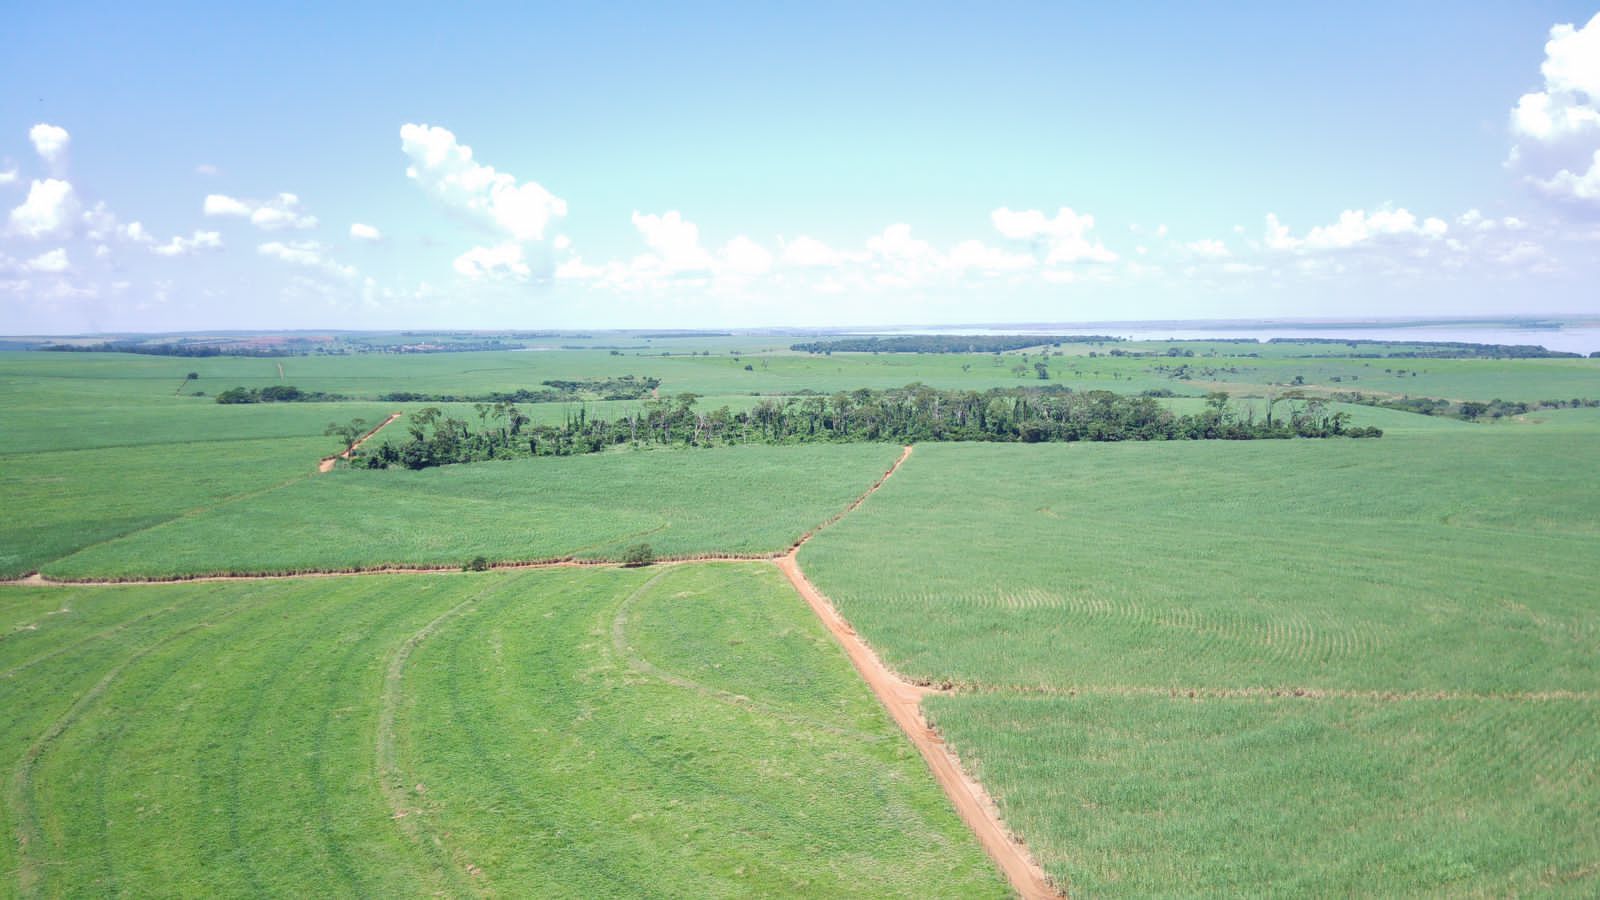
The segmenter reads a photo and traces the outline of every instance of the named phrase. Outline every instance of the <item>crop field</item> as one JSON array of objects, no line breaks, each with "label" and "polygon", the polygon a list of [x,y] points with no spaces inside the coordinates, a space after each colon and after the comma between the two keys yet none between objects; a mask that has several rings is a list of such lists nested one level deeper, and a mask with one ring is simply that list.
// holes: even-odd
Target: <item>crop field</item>
[{"label": "crop field", "polygon": [[0,745],[7,771],[4,834],[0,855],[7,893],[189,895],[487,893],[573,897],[610,893],[713,896],[785,893],[875,896],[999,896],[1005,889],[916,758],[816,622],[770,564],[742,564],[639,570],[561,569],[516,573],[324,578],[265,582],[108,587],[0,587]]},{"label": "crop field", "polygon": [[412,471],[343,469],[293,482],[240,503],[223,504],[82,551],[44,566],[46,575],[69,579],[153,577],[239,572],[337,571],[398,565],[458,566],[480,555],[498,563],[563,558],[618,559],[625,547],[647,542],[658,556],[775,554],[850,503],[895,461],[899,446],[856,444],[609,452],[575,457],[514,460]]},{"label": "crop field", "polygon": [[[780,555],[809,532],[797,562],[891,670],[934,689],[919,708],[1056,884],[1079,896],[1286,893],[1592,894],[1600,862],[1600,566],[1600,408],[1539,409],[1484,422],[1333,403],[1382,439],[919,444],[871,498],[854,504],[903,454],[899,444],[848,443],[616,450],[410,469],[316,468],[339,444],[325,426],[435,406],[476,423],[472,403],[377,402],[385,392],[473,394],[538,388],[545,379],[660,377],[662,398],[694,391],[702,408],[912,383],[973,390],[1041,384],[1014,371],[1042,348],[1000,354],[797,354],[783,337],[573,339],[584,350],[252,358],[0,353],[0,578],[111,582],[561,560],[616,561],[640,543],[662,558]],[[6,768],[0,895],[167,894],[1004,896],[1007,884],[918,754],[812,611],[771,562],[702,561],[628,569],[605,565],[148,584],[0,585],[0,752]],[[1140,342],[1113,358],[1094,345],[1051,347],[1049,382],[1077,390],[1174,391],[1160,403],[1191,415],[1219,388],[1261,417],[1264,393],[1346,391],[1480,400],[1600,398],[1600,360],[1308,358],[1348,347]],[[215,392],[285,384],[352,397],[342,402],[216,404]],[[535,424],[637,410],[641,400],[525,404]],[[373,440],[403,440],[404,417]]]},{"label": "crop field", "polygon": [[1227,893],[1266,883],[1284,891],[1510,893],[1590,883],[1600,845],[1600,754],[1592,738],[1600,721],[1600,569],[1600,481],[1577,476],[1573,461],[1600,457],[1600,428],[1453,424],[1362,442],[1108,444],[1022,447],[923,445],[871,502],[802,548],[805,569],[892,667],[911,678],[956,688],[927,702],[929,715],[1058,881],[1087,895]]}]

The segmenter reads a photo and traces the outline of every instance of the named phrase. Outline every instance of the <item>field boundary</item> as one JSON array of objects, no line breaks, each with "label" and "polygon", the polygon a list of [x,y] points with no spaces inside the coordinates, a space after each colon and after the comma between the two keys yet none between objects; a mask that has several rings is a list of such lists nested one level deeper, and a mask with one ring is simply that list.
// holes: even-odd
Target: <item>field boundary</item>
[{"label": "field boundary", "polygon": [[1392,690],[1298,687],[1294,686],[1214,687],[1174,687],[1154,685],[1091,685],[1079,686],[954,684],[940,687],[937,692],[959,696],[1005,695],[1024,697],[1116,697],[1186,700],[1192,701],[1281,699],[1315,701],[1322,700],[1349,700],[1373,702],[1507,702],[1515,703],[1600,702],[1600,691],[1549,690],[1531,691]]}]

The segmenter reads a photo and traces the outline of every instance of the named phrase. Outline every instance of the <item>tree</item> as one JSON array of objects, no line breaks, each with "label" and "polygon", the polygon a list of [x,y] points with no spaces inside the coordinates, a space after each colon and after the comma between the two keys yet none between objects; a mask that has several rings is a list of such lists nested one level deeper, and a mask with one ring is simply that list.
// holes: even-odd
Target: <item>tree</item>
[{"label": "tree", "polygon": [[624,552],[622,560],[623,567],[642,567],[651,565],[656,558],[652,548],[647,542],[629,546]]},{"label": "tree", "polygon": [[343,452],[351,452],[367,430],[367,421],[361,418],[356,418],[347,423],[342,425],[336,422],[330,422],[324,432],[325,435],[339,437],[344,448]]}]

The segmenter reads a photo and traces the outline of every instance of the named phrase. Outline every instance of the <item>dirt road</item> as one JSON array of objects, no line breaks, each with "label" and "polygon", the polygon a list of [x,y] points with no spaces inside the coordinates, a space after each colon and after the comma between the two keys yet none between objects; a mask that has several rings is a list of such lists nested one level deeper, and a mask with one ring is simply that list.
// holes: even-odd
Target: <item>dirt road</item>
[{"label": "dirt road", "polygon": [[384,428],[398,419],[403,413],[398,411],[393,413],[384,421],[369,431],[342,453],[324,458],[320,461],[318,471],[323,474],[332,470],[339,459],[349,459],[352,453]]}]

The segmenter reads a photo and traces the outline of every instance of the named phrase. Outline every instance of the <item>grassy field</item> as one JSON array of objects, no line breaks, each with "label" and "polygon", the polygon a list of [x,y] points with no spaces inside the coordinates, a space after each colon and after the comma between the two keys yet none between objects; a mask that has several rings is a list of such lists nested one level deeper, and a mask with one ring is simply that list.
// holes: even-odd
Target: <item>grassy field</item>
[{"label": "grassy field", "polygon": [[962,689],[929,702],[930,715],[1055,877],[1084,893],[1177,894],[1252,892],[1267,884],[1286,893],[1514,893],[1558,886],[1584,894],[1600,873],[1600,783],[1593,735],[1600,722],[1600,570],[1600,481],[1576,476],[1575,461],[1600,455],[1600,429],[1451,425],[1372,441],[984,446],[924,445],[869,503],[803,548],[800,562],[858,630],[904,675]]},{"label": "grassy field", "polygon": [[930,778],[820,626],[769,564],[645,570],[578,570],[97,588],[0,588],[0,745],[7,771],[0,870],[21,895],[499,894],[528,896],[809,894],[876,896],[999,896],[1005,890]]},{"label": "grassy field", "polygon": [[95,546],[43,566],[51,577],[76,578],[188,575],[223,572],[279,572],[368,568],[389,565],[460,565],[481,554],[492,561],[527,561],[569,556],[616,559],[626,547],[643,541],[663,557],[715,553],[757,554],[781,551],[809,529],[845,508],[890,466],[901,450],[889,445],[857,444],[786,447],[749,446],[698,450],[623,451],[564,458],[539,458],[419,470],[341,470],[297,481],[244,502],[225,504]]}]

